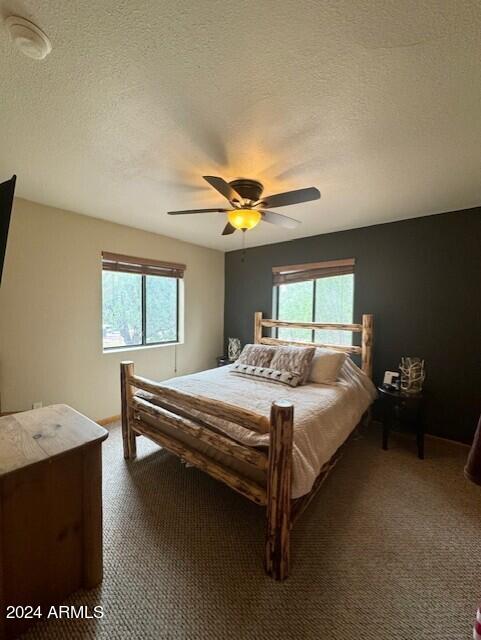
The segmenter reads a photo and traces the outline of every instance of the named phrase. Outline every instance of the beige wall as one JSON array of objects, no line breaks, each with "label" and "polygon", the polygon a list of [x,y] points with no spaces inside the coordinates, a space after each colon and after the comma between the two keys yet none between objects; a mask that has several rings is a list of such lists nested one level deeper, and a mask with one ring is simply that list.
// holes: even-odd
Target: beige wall
[{"label": "beige wall", "polygon": [[17,199],[14,206],[0,295],[0,387],[2,410],[30,409],[33,402],[66,403],[95,419],[120,413],[119,382],[119,362],[124,359],[134,360],[138,374],[160,380],[174,376],[175,355],[173,345],[102,354],[101,313],[101,251],[105,250],[124,254],[186,263],[184,344],[177,346],[177,375],[213,367],[217,356],[223,351],[224,257],[222,253],[158,235]]}]

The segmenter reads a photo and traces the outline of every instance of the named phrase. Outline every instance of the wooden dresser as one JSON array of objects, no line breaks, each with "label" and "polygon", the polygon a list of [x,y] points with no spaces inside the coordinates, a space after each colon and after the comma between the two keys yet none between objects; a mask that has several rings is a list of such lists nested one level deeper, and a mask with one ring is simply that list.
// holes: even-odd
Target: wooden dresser
[{"label": "wooden dresser", "polygon": [[52,605],[56,605],[80,587],[92,588],[102,581],[102,521],[101,442],[107,438],[108,432],[97,424],[66,405],[55,405],[48,407],[11,415],[0,418],[0,638],[12,638],[24,631],[37,618],[27,619],[22,616],[6,620],[7,606],[38,606],[43,613]]}]

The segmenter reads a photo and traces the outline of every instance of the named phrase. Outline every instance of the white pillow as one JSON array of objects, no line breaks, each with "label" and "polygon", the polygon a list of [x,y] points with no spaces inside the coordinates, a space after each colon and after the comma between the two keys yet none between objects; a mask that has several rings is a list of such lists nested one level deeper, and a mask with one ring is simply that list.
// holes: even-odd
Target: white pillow
[{"label": "white pillow", "polygon": [[312,362],[308,380],[310,382],[325,384],[333,383],[337,381],[341,369],[346,359],[347,353],[321,348],[316,348]]}]

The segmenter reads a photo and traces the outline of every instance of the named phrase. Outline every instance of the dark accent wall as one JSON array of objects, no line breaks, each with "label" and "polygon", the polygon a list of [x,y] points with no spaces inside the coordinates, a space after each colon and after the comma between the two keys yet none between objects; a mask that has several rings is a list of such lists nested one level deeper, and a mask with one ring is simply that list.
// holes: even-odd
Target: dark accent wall
[{"label": "dark accent wall", "polygon": [[258,310],[271,318],[272,310],[272,266],[352,257],[356,258],[354,306],[354,322],[360,322],[362,313],[373,313],[375,325],[374,366],[374,381],[381,382],[384,370],[396,370],[401,356],[420,356],[426,360],[427,429],[430,433],[470,443],[481,408],[481,207],[472,209],[316,236],[248,249],[242,262],[242,250],[226,253],[225,270],[225,337],[240,337],[243,344],[252,341],[254,312]]}]

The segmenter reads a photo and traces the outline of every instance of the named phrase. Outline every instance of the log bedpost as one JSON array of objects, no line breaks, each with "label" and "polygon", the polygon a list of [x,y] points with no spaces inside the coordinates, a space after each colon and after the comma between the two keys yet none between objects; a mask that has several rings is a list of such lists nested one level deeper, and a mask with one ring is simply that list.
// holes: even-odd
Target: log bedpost
[{"label": "log bedpost", "polygon": [[271,419],[269,453],[268,458],[266,532],[265,563],[266,572],[276,580],[283,580],[289,576],[291,512],[291,478],[293,431],[293,405],[286,401],[273,402],[271,409]]},{"label": "log bedpost", "polygon": [[136,442],[135,433],[131,428],[133,388],[129,382],[129,378],[134,375],[134,363],[131,361],[123,361],[121,364],[121,412],[122,430],[124,459],[134,459],[136,456]]},{"label": "log bedpost", "polygon": [[373,349],[373,314],[363,314],[362,319],[362,370],[372,379]]},{"label": "log bedpost", "polygon": [[261,343],[262,333],[262,312],[255,312],[254,321],[254,344],[259,344]]}]

